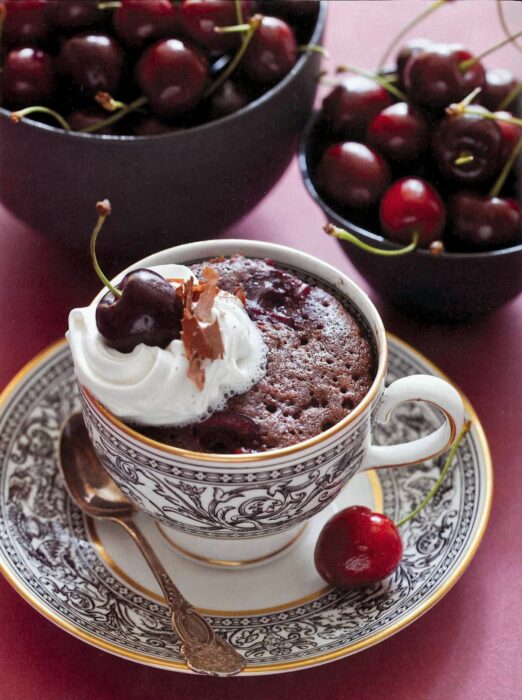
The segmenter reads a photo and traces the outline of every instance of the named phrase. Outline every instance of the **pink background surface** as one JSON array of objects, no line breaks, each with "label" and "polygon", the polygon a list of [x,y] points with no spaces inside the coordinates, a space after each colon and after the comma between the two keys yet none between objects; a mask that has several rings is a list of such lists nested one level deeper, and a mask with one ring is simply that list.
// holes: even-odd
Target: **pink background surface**
[{"label": "pink background surface", "polygon": [[[519,697],[522,685],[521,598],[522,560],[520,556],[521,510],[520,506],[522,437],[520,422],[522,402],[522,297],[517,299],[487,319],[462,327],[429,326],[408,320],[374,296],[387,328],[422,351],[456,382],[473,403],[483,423],[491,446],[495,470],[495,495],[489,527],[477,555],[462,579],[435,608],[398,635],[354,656],[323,667],[278,676],[221,680],[193,677],[139,666],[87,646],[52,625],[22,600],[0,577],[0,695],[7,700],[37,697],[41,700],[82,699],[192,698],[314,698],[464,698],[499,699]],[[19,223],[0,207],[0,388],[33,356],[64,333],[69,308],[87,303],[100,286],[87,264]],[[352,275],[364,288],[368,288],[334,242],[321,233],[322,216],[307,196],[294,162],[281,182],[251,215],[227,233],[231,237],[257,238],[292,245],[327,260]],[[326,45],[332,50],[332,64],[342,61],[372,67],[380,57],[386,37],[390,37],[425,4],[418,1],[336,1],[331,4]],[[460,0],[438,11],[415,35],[454,42],[461,41],[475,53],[503,38],[492,1]],[[521,72],[521,54],[509,46],[487,62]],[[505,2],[512,31],[522,28],[522,3]],[[106,267],[118,268],[118,261],[104,261]]]}]

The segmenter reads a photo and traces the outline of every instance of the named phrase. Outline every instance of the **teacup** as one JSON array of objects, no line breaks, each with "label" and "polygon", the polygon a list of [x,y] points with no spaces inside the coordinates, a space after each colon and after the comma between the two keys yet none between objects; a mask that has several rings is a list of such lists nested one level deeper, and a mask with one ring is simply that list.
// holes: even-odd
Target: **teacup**
[{"label": "teacup", "polygon": [[[87,389],[81,387],[84,418],[97,454],[112,477],[135,504],[168,531],[168,538],[182,553],[204,563],[223,566],[257,565],[282,554],[295,542],[307,521],[331,504],[356,473],[375,468],[410,465],[436,457],[453,443],[463,423],[464,407],[459,393],[442,379],[426,375],[416,375],[398,379],[385,388],[388,359],[387,339],[381,318],[367,295],[342,272],[312,256],[291,248],[263,242],[238,240],[221,240],[192,243],[165,250],[144,259],[127,269],[122,275],[134,268],[171,263],[189,264],[213,257],[240,253],[253,258],[268,258],[321,286],[342,300],[367,331],[373,343],[377,359],[376,377],[366,396],[344,419],[315,437],[287,447],[263,452],[227,455],[192,452],[154,441],[112,415]],[[408,401],[425,401],[439,408],[444,416],[444,423],[430,435],[405,443],[378,447],[372,443],[372,427],[375,422],[387,422],[395,406]]]}]

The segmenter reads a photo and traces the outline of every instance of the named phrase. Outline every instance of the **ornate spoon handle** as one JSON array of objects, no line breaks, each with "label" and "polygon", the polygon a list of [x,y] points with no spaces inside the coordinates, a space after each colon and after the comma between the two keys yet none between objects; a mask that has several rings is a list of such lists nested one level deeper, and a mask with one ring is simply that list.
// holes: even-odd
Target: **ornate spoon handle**
[{"label": "ornate spoon handle", "polygon": [[238,674],[245,666],[245,660],[230,644],[214,632],[207,620],[197,612],[193,606],[186,600],[167,573],[151,546],[135,523],[129,518],[111,518],[116,522],[120,524],[134,540],[153,572],[166,597],[171,615],[173,631],[178,635],[181,643],[181,651],[190,669],[198,673],[219,676],[226,676]]}]

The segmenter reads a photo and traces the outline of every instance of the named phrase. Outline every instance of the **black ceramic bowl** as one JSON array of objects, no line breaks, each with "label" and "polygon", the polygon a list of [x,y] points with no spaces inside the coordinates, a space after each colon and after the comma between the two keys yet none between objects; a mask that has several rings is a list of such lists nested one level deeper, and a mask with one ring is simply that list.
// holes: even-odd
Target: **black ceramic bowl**
[{"label": "black ceramic bowl", "polygon": [[[424,320],[455,323],[468,321],[488,314],[518,295],[522,290],[522,244],[498,250],[478,253],[464,253],[446,252],[436,257],[427,250],[419,249],[410,254],[394,258],[389,258],[373,255],[343,241],[338,241],[357,269],[382,298],[400,308],[411,316]],[[308,192],[323,211],[327,220],[354,233],[364,242],[387,250],[402,247],[383,238],[378,232],[378,221],[373,221],[371,227],[351,220],[317,190],[312,178],[324,148],[324,138],[317,113],[306,128],[300,145],[299,158],[300,170]]]},{"label": "black ceramic bowl", "polygon": [[[12,123],[6,110],[0,108],[0,200],[13,214],[33,228],[67,246],[86,250],[96,214],[93,204],[101,198],[109,198],[121,224],[112,226],[100,240],[99,248],[116,254],[137,257],[190,240],[212,238],[246,214],[267,194],[283,174],[295,153],[300,134],[310,115],[317,86],[321,58],[316,51],[303,54],[287,76],[261,97],[233,115],[188,130],[152,137],[106,136],[73,133],[27,120],[19,124]],[[321,44],[328,4],[323,0],[309,44]]]}]

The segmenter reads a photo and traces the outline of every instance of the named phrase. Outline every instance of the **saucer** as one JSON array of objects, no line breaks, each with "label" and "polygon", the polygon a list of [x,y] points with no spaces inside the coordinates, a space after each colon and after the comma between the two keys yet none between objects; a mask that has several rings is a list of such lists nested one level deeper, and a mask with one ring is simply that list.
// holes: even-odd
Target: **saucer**
[{"label": "saucer", "polygon": [[[183,555],[169,540],[169,533],[143,514],[136,518],[165,566],[187,598],[211,619],[212,625],[244,655],[248,663],[243,675],[266,674],[308,668],[341,658],[379,642],[406,626],[434,605],[460,577],[472,559],[486,527],[492,495],[492,466],[486,438],[471,404],[464,401],[473,428],[460,445],[453,468],[430,504],[401,530],[405,553],[399,569],[387,580],[358,591],[342,591],[326,586],[313,567],[313,547],[323,523],[335,512],[353,503],[384,511],[396,522],[422,500],[439,475],[444,456],[417,466],[356,475],[332,505],[313,518],[283,555],[255,568],[238,567],[233,570],[212,569]],[[13,379],[0,398],[0,569],[12,586],[44,616],[77,637],[97,647],[138,663],[187,673],[160,590],[133,543],[116,523],[89,520],[68,499],[58,470],[55,447],[61,423],[73,412],[79,410],[79,397],[68,347],[61,341],[38,355]],[[375,435],[379,445],[412,440],[441,424],[439,411],[425,404],[405,404],[396,410],[388,426],[378,426]],[[418,372],[443,376],[426,358],[397,338],[389,337],[389,381]]]}]

